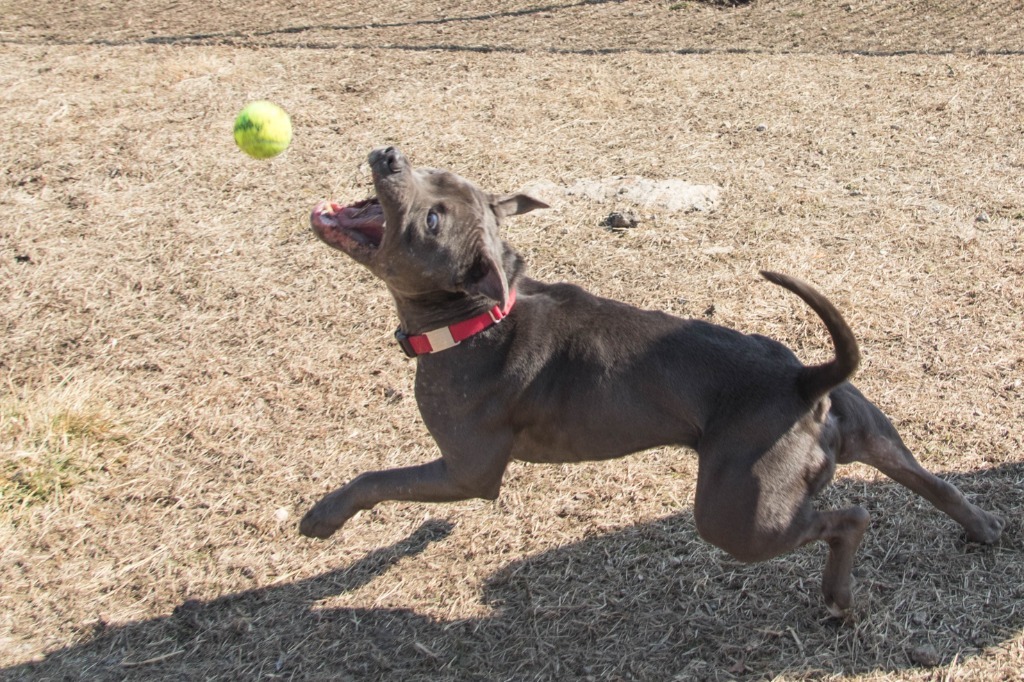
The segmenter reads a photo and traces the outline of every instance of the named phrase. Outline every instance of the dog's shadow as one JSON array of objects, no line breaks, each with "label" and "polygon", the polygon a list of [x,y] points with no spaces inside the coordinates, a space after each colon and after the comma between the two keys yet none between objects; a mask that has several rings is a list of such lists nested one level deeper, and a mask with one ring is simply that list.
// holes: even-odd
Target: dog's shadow
[{"label": "dog's shadow", "polygon": [[1024,552],[1019,521],[1024,463],[950,477],[964,492],[1009,521],[1001,544],[992,548],[968,544],[954,523],[896,484],[843,479],[823,496],[822,508],[857,502],[873,513],[873,525],[858,557],[855,612],[846,621],[828,619],[817,591],[824,550],[813,546],[763,564],[741,565],[697,538],[689,512],[594,537],[509,564],[484,581],[483,599],[492,612],[481,618],[441,621],[404,609],[320,608],[316,603],[379,579],[383,591],[395,563],[409,560],[454,531],[450,522],[429,521],[400,543],[374,551],[350,566],[305,580],[241,592],[207,602],[187,601],[167,616],[120,626],[98,627],[79,644],[51,653],[45,660],[0,671],[5,679],[393,679],[407,680],[592,679],[725,679],[865,673],[962,661],[1013,638],[1024,629]]}]

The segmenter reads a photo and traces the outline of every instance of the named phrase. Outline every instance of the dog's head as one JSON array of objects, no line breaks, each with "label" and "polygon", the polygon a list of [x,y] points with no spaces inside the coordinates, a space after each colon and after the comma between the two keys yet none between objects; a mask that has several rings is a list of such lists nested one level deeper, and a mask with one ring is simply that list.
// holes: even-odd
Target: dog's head
[{"label": "dog's head", "polygon": [[314,210],[311,217],[312,230],[327,244],[344,252],[382,279],[396,297],[412,299],[444,293],[484,296],[504,306],[509,292],[509,256],[515,256],[499,236],[499,225],[504,218],[548,206],[524,194],[496,196],[482,191],[471,183],[450,172],[429,168],[414,168],[399,150],[388,147],[373,150],[369,156],[376,196],[348,206],[323,201]]}]

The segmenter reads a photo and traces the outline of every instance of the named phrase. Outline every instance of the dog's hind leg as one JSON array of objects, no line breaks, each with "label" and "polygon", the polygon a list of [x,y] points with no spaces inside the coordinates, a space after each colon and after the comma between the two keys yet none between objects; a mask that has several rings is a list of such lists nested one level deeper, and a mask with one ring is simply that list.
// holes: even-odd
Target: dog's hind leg
[{"label": "dog's hind leg", "polygon": [[834,468],[833,456],[819,445],[822,415],[815,412],[808,414],[763,452],[749,447],[742,455],[742,433],[753,429],[738,429],[728,436],[725,449],[718,449],[722,442],[704,445],[698,476],[694,515],[698,530],[702,537],[744,562],[763,561],[818,540],[826,542],[829,548],[821,586],[826,605],[835,616],[847,611],[852,602],[852,569],[855,555],[868,526],[869,514],[859,507],[830,511],[817,511],[811,500],[831,479]]},{"label": "dog's hind leg", "polygon": [[863,438],[859,448],[851,454],[854,460],[870,465],[927,500],[956,521],[964,528],[970,541],[991,544],[998,540],[1005,525],[1002,519],[981,509],[967,500],[959,489],[952,484],[941,479],[921,466],[909,450],[898,438],[892,439],[877,435],[870,435]]},{"label": "dog's hind leg", "polygon": [[[869,515],[863,508],[857,507],[832,511],[817,511],[811,505],[810,500],[805,498],[799,509],[782,529],[760,522],[755,518],[748,517],[749,510],[738,508],[733,502],[730,509],[711,510],[694,508],[699,530],[702,537],[744,562],[753,562],[766,560],[817,540],[825,541],[830,546],[822,578],[821,589],[827,606],[833,615],[840,615],[848,609],[852,602],[852,570],[854,558],[868,525]],[[708,514],[719,515],[727,523],[717,524],[708,522]],[[742,496],[729,494],[725,491],[719,491],[723,498],[742,500]]]},{"label": "dog's hind leg", "polygon": [[[826,604],[832,615],[840,615],[852,605],[852,569],[855,555],[868,526],[869,514],[861,507],[830,511],[820,511],[813,509],[808,498],[790,521],[788,527],[779,531],[760,526],[755,522],[741,521],[737,518],[736,510],[732,510],[730,528],[719,527],[718,533],[702,519],[707,510],[697,512],[698,529],[702,537],[744,562],[763,561],[817,540],[825,541],[830,546],[822,578],[821,589]],[[747,527],[741,529],[739,522]]]},{"label": "dog's hind leg", "polygon": [[959,489],[950,483],[941,479],[921,466],[899,436],[895,428],[880,410],[868,401],[852,386],[847,385],[832,393],[833,405],[840,414],[840,422],[844,423],[839,461],[843,463],[857,461],[873,467],[919,495],[952,518],[964,528],[970,541],[991,544],[998,540],[1005,524],[1003,519],[981,509],[967,500]]},{"label": "dog's hind leg", "polygon": [[869,521],[869,514],[861,507],[852,507],[844,510],[814,512],[812,519],[797,542],[798,546],[817,540],[823,540],[829,545],[829,551],[822,577],[821,590],[827,607],[834,616],[841,616],[852,605],[852,572],[854,556],[862,540]]}]

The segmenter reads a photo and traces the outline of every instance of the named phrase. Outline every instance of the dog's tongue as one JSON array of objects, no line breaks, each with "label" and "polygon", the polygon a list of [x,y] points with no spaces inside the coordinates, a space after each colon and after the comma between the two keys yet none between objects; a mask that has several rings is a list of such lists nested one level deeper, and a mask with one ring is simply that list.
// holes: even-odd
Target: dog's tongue
[{"label": "dog's tongue", "polygon": [[369,228],[374,228],[379,229],[383,227],[384,221],[384,216],[382,207],[378,202],[374,201],[360,205],[354,205],[345,207],[341,210],[339,220],[344,226],[356,229],[363,230]]},{"label": "dog's tongue", "polygon": [[361,230],[367,228],[379,228],[383,226],[384,220],[383,211],[379,203],[375,201],[365,201],[346,206],[334,202],[323,202],[317,206],[317,212],[322,220],[347,228]]},{"label": "dog's tongue", "polygon": [[376,200],[370,199],[346,206],[333,202],[326,201],[318,203],[313,213],[313,225],[321,230],[328,229],[342,229],[359,235],[366,241],[375,245],[379,244],[382,237],[385,221],[382,207]]}]

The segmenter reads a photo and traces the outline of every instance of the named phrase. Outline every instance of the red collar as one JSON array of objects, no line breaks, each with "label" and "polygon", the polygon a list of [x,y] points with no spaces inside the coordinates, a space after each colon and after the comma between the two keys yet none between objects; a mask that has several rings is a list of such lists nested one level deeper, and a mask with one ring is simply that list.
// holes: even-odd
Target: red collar
[{"label": "red collar", "polygon": [[399,328],[395,333],[395,337],[405,354],[411,358],[426,354],[442,351],[457,345],[462,341],[498,323],[508,315],[516,301],[516,290],[511,288],[505,307],[496,306],[477,316],[418,335],[407,335]]}]

